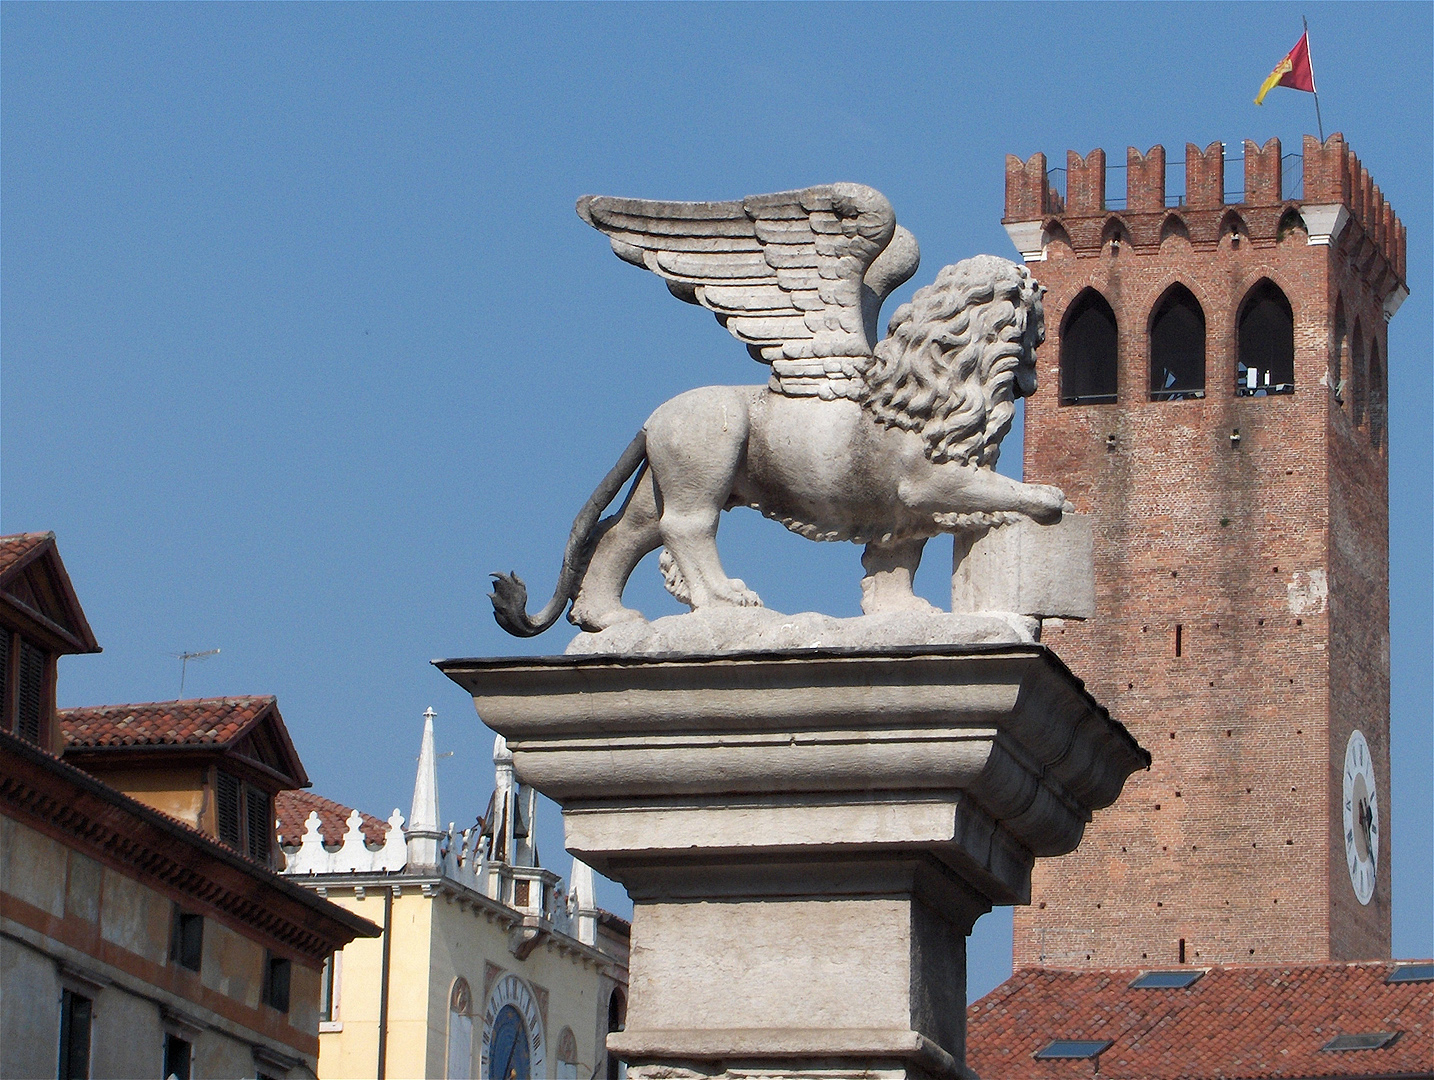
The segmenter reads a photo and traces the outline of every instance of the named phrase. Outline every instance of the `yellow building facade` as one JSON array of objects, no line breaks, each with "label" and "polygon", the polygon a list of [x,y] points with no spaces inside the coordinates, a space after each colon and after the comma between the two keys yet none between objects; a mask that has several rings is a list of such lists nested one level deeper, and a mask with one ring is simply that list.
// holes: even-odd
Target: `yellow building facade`
[{"label": "yellow building facade", "polygon": [[288,877],[384,929],[382,937],[349,944],[326,968],[325,1010],[320,1025],[320,1078],[382,1077],[522,1078],[619,1076],[621,1068],[606,1058],[605,1036],[622,1025],[626,1002],[628,923],[595,907],[591,870],[575,860],[570,888],[554,872],[539,865],[531,834],[536,795],[513,776],[511,757],[500,737],[496,743],[494,794],[487,813],[464,833],[437,827],[438,815],[432,712],[425,724],[412,810],[406,828],[396,810],[387,823],[308,793],[282,796],[278,814]]}]

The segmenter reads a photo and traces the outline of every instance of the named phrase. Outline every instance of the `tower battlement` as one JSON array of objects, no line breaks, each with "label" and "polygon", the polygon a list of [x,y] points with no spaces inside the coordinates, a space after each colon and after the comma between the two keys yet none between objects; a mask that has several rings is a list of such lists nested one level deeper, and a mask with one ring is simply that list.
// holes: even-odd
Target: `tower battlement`
[{"label": "tower battlement", "polygon": [[1355,262],[1367,263],[1369,283],[1383,295],[1405,294],[1407,231],[1340,132],[1322,142],[1307,134],[1303,140],[1299,198],[1286,198],[1285,158],[1278,137],[1261,144],[1245,140],[1243,198],[1227,202],[1224,143],[1214,142],[1203,149],[1189,142],[1184,155],[1185,191],[1168,193],[1165,146],[1157,144],[1144,154],[1129,146],[1125,165],[1127,189],[1123,208],[1107,197],[1107,153],[1099,147],[1084,155],[1068,150],[1063,194],[1054,183],[1044,152],[1024,160],[1007,154],[1004,225],[1028,262],[1043,260],[1051,243],[1064,244],[1078,256],[1097,255],[1113,240],[1153,251],[1170,235],[1185,236],[1194,248],[1215,248],[1228,233],[1239,233],[1254,245],[1274,244],[1292,228],[1303,230],[1312,245],[1340,243],[1353,250]]}]

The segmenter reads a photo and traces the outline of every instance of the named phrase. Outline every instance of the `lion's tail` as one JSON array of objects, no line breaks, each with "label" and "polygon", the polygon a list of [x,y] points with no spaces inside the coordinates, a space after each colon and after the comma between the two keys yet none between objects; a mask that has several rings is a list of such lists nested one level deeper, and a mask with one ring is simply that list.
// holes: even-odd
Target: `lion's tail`
[{"label": "lion's tail", "polygon": [[527,588],[516,573],[493,574],[493,592],[489,594],[497,623],[509,633],[521,637],[535,636],[555,623],[577,592],[591,556],[600,516],[633,474],[644,464],[646,457],[646,430],[638,433],[577,515],[566,546],[561,570],[553,597],[543,609],[532,617],[526,612]]}]

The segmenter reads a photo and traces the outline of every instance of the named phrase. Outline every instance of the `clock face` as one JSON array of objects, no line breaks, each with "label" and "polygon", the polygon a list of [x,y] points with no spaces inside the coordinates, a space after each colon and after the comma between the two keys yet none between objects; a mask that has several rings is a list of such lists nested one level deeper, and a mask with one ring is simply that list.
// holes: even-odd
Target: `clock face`
[{"label": "clock face", "polygon": [[1343,825],[1348,871],[1357,898],[1361,904],[1368,904],[1373,896],[1378,862],[1379,818],[1375,772],[1368,746],[1362,733],[1355,729],[1347,744],[1343,782]]}]

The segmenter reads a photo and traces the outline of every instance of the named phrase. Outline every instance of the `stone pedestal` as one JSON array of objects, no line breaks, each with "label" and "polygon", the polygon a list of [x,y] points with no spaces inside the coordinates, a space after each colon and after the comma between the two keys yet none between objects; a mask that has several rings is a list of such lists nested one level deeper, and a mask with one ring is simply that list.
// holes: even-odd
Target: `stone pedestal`
[{"label": "stone pedestal", "polygon": [[568,850],[626,887],[635,902],[627,1027],[608,1041],[636,1076],[962,1077],[964,1068],[965,938],[976,918],[993,905],[1027,903],[1032,860],[1073,850],[1093,809],[1112,803],[1130,772],[1148,765],[1149,757],[1048,650],[1035,644],[699,657],[568,657],[439,661],[439,667],[472,694],[482,720],[507,738],[519,776],[563,805]]}]

